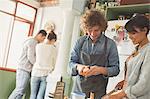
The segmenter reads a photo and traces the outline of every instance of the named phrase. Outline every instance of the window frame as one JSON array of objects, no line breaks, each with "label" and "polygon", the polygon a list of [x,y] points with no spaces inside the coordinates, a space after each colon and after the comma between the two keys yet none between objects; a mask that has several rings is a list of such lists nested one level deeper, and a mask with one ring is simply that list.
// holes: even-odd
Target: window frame
[{"label": "window frame", "polygon": [[[2,66],[0,66],[0,71],[2,67],[3,68],[7,68],[6,69],[10,66],[7,66],[7,63],[10,49],[12,37],[13,34],[12,35],[13,31],[12,33],[14,25],[15,20],[16,21],[19,21],[30,24],[30,26],[29,30],[27,34],[27,36],[32,36],[33,35],[34,27],[37,15],[37,11],[38,9],[32,6],[21,1],[15,0],[16,1],[12,0],[15,2],[15,6],[16,5],[14,14],[10,13],[9,12],[0,10],[0,12],[4,13],[8,15],[10,15],[14,17],[12,21],[13,21],[11,32],[9,32],[11,36],[11,37],[7,39],[10,39],[5,43],[8,44],[8,48],[7,46],[3,49],[6,49],[6,47],[8,51],[6,51],[6,55],[3,56],[5,56],[3,60],[5,62],[2,62]],[[19,3],[23,4],[34,9],[35,9],[35,14],[33,18],[34,18],[33,21],[33,22],[24,18],[16,16],[17,6]],[[13,70],[15,69],[11,68],[9,68]]]}]

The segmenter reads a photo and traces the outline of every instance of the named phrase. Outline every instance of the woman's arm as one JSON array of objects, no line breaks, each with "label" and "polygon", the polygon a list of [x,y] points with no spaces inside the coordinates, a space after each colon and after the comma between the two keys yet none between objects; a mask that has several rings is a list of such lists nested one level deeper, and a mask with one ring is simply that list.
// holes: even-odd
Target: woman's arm
[{"label": "woman's arm", "polygon": [[128,86],[125,91],[128,97],[138,97],[144,95],[150,91],[150,85],[149,87],[150,79],[150,64],[149,66],[150,62],[150,48],[145,51],[147,52],[143,54],[145,54],[142,66],[141,67],[139,74],[140,73],[139,75],[138,73],[139,77],[136,83],[132,86]]},{"label": "woman's arm", "polygon": [[126,97],[126,93],[122,90],[118,90],[120,91],[115,92],[110,95],[106,95],[101,98],[103,99],[123,99],[121,98]]}]

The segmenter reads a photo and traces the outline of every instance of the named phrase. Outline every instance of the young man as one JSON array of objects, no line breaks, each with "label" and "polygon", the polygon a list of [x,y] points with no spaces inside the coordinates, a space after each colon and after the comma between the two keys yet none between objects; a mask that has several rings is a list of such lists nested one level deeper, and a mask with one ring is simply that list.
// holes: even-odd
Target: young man
[{"label": "young man", "polygon": [[[74,87],[74,92],[77,91],[77,92],[81,91],[87,94],[85,95],[88,97],[91,92],[94,93],[94,99],[101,99],[102,96],[106,94],[106,89],[108,81],[108,77],[110,77],[118,75],[120,70],[119,69],[119,60],[118,53],[116,45],[114,41],[106,37],[103,33],[106,30],[107,26],[107,22],[104,17],[99,11],[95,10],[89,10],[91,11],[87,11],[81,18],[81,27],[84,33],[86,34],[77,41],[75,46],[71,54],[70,65],[72,72],[73,75],[77,75],[77,79],[80,79],[75,83],[78,84]],[[77,86],[77,85],[81,85],[81,87],[79,86]]]},{"label": "young man", "polygon": [[32,69],[32,67],[35,62],[35,48],[38,43],[43,42],[47,34],[45,30],[40,30],[36,36],[32,38],[29,38],[24,41],[23,47],[20,59],[19,60],[18,67],[16,71],[16,87],[9,97],[9,99],[22,99],[23,94],[24,96],[25,90],[29,81]]}]

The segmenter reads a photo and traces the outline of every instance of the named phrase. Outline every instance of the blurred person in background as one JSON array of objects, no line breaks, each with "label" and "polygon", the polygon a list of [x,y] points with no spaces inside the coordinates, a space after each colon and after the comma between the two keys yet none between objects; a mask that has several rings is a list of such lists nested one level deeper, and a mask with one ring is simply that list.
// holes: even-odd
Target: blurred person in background
[{"label": "blurred person in background", "polygon": [[56,34],[52,31],[50,31],[52,32],[48,34],[46,43],[43,43],[37,44],[36,49],[36,61],[34,65],[33,66],[31,80],[31,92],[30,99],[44,99],[46,86],[47,84],[46,79],[49,73],[51,73],[54,69],[54,68],[56,61],[56,48],[54,44],[56,42],[57,38]]},{"label": "blurred person in background", "polygon": [[25,40],[23,44],[22,52],[19,60],[18,66],[16,72],[16,87],[9,97],[8,99],[22,99],[22,97],[25,93],[26,88],[29,82],[31,75],[32,68],[34,63],[35,63],[36,57],[35,59],[36,54],[35,52],[35,48],[37,44],[43,42],[47,34],[45,30],[40,30],[36,35],[35,37],[30,37]]}]

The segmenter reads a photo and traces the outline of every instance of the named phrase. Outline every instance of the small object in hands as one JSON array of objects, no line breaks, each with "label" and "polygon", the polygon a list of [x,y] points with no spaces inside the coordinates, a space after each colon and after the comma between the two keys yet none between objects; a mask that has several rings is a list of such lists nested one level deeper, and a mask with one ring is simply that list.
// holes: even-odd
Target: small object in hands
[{"label": "small object in hands", "polygon": [[86,66],[88,67],[85,67],[83,71],[84,81],[86,81],[88,77],[89,76],[86,76],[87,71],[91,70],[90,69],[90,66]]},{"label": "small object in hands", "polygon": [[90,67],[88,66],[84,68],[83,71],[83,76],[86,76],[87,71],[91,70],[90,69]]}]

